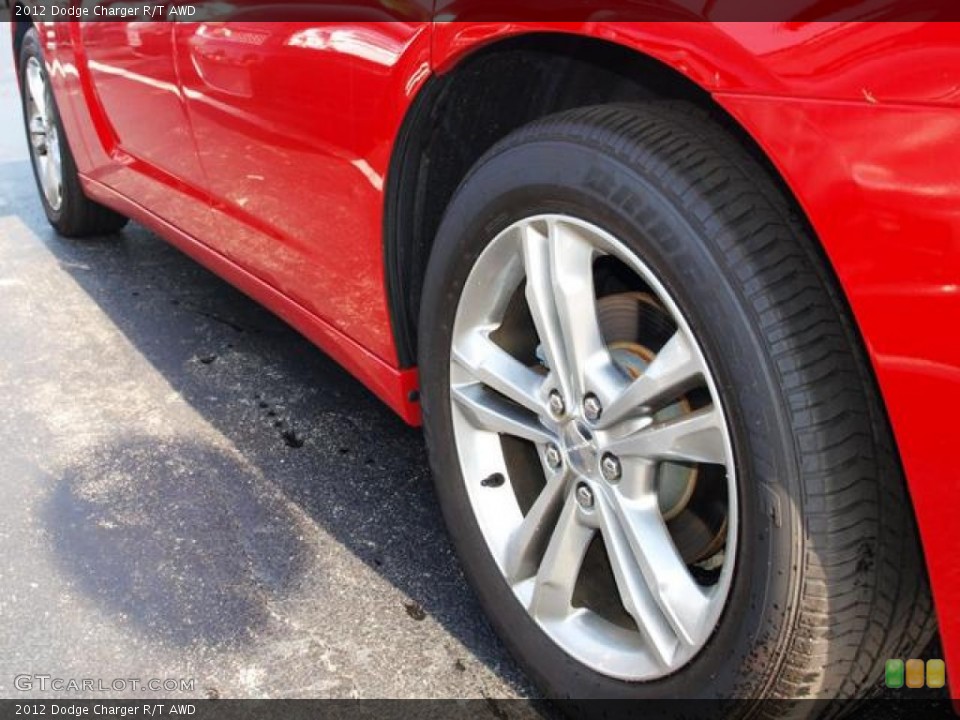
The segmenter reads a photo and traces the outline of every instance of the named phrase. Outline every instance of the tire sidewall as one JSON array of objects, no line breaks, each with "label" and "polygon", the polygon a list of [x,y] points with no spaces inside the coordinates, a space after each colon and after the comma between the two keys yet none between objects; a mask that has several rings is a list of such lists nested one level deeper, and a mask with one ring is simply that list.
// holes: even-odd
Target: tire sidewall
[{"label": "tire sidewall", "polygon": [[[455,195],[440,227],[425,280],[420,327],[420,363],[425,427],[441,505],[469,579],[502,638],[539,685],[552,697],[629,699],[758,697],[776,672],[791,620],[786,609],[796,607],[802,552],[797,466],[784,400],[774,380],[774,370],[734,269],[725,261],[730,249],[675,200],[666,182],[579,142],[552,138],[529,141],[491,153],[480,162]],[[593,223],[619,239],[651,267],[688,319],[712,370],[730,426],[738,471],[739,537],[735,571],[725,611],[710,641],[692,661],[670,676],[650,682],[629,683],[602,676],[573,660],[544,634],[517,601],[489,553],[467,497],[453,434],[449,387],[449,365],[453,323],[461,291],[479,254],[500,231],[522,218],[545,213],[565,213]]]}]

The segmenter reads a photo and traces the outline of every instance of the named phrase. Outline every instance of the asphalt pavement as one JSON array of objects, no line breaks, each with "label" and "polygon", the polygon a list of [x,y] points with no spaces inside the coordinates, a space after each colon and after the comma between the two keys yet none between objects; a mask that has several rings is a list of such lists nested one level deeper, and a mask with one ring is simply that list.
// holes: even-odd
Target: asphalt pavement
[{"label": "asphalt pavement", "polygon": [[[0,32],[0,669],[0,697],[193,696],[231,698],[297,697],[512,698],[533,693],[486,622],[452,552],[432,489],[420,432],[408,427],[334,362],[262,308],[142,227],[132,224],[118,235],[83,241],[61,239],[47,225],[35,190],[23,131],[7,32]],[[13,678],[22,674],[67,679],[195,679],[195,692],[61,691],[18,691]]]}]

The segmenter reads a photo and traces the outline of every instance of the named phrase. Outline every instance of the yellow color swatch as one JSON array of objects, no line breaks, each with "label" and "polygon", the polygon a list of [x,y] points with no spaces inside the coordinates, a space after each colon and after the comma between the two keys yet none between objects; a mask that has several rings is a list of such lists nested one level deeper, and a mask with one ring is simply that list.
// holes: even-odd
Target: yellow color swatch
[{"label": "yellow color swatch", "polygon": [[926,664],[926,682],[928,687],[933,688],[942,688],[945,684],[945,662],[941,659],[929,659]]},{"label": "yellow color swatch", "polygon": [[924,685],[924,664],[923,660],[917,659],[910,659],[905,662],[906,670],[906,686],[909,688],[922,688]]}]

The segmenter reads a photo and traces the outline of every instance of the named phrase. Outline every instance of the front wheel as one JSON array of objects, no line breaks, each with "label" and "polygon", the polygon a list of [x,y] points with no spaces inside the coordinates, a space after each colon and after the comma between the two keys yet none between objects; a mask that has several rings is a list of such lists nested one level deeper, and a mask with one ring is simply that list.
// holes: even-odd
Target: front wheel
[{"label": "front wheel", "polygon": [[425,429],[440,502],[467,574],[500,635],[540,687],[551,697],[621,699],[859,697],[879,686],[884,660],[921,649],[931,634],[931,607],[904,487],[870,374],[836,286],[812,239],[763,169],[719,128],[687,106],[651,104],[580,109],[549,118],[514,133],[481,158],[458,190],[441,224],[427,271],[420,322],[420,361]]}]

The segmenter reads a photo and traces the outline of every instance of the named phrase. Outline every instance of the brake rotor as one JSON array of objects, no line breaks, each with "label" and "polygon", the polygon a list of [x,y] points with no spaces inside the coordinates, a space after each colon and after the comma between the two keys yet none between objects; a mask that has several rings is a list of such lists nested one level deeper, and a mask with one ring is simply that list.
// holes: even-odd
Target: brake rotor
[{"label": "brake rotor", "polygon": [[[696,564],[714,555],[723,547],[726,533],[726,502],[714,492],[715,487],[725,492],[725,484],[721,478],[708,478],[705,467],[664,461],[658,471],[658,499],[660,510],[680,554],[687,564]],[[597,311],[600,328],[614,361],[632,379],[640,377],[656,356],[656,350],[663,346],[676,330],[669,314],[651,294],[640,292],[624,292],[599,298]],[[663,422],[689,413],[694,409],[688,396],[682,396],[659,410],[653,416],[655,422]]]}]

